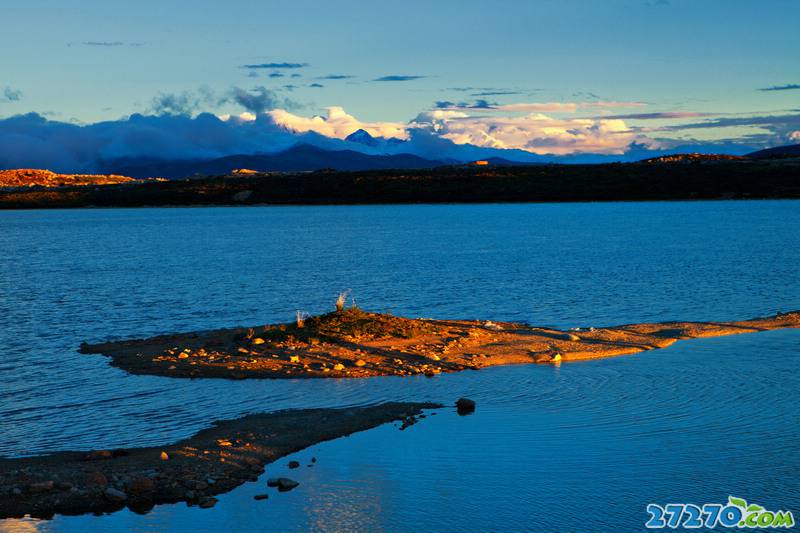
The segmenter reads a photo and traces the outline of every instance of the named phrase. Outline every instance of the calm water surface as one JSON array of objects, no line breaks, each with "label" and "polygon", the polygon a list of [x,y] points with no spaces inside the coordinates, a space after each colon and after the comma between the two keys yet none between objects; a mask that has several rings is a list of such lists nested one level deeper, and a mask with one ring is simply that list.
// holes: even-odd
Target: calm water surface
[{"label": "calm water surface", "polygon": [[[130,376],[108,366],[106,358],[77,354],[78,343],[167,332],[289,320],[297,308],[316,313],[329,309],[337,291],[351,287],[361,307],[407,315],[515,320],[561,327],[682,319],[737,319],[800,308],[800,202],[637,203],[522,205],[217,208],[0,212],[0,454],[14,456],[61,450],[166,443],[191,434],[216,419],[281,408],[356,405],[396,399],[450,401],[465,393],[479,401],[479,412],[467,418],[445,411],[402,433],[390,425],[298,453],[298,459],[318,458],[317,466],[292,473],[302,484],[297,490],[254,503],[251,495],[264,491],[263,480],[232,491],[211,512],[174,504],[140,517],[127,511],[104,517],[60,517],[50,522],[0,522],[0,529],[33,528],[57,531],[254,530],[641,530],[647,501],[722,501],[732,492],[768,506],[799,509],[800,495],[799,332],[793,330],[684,342],[665,350],[635,356],[552,367],[506,367],[426,379],[267,381],[176,380]],[[268,475],[283,473],[287,459],[267,468]]]}]

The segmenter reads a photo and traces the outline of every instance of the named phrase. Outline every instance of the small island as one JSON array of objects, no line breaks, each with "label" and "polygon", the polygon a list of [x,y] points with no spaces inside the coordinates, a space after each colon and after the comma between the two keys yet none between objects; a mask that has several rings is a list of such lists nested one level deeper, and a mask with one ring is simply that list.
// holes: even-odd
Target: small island
[{"label": "small island", "polygon": [[[225,493],[248,481],[256,481],[264,471],[265,464],[318,443],[397,421],[401,430],[426,417],[422,410],[443,407],[433,403],[386,403],[372,406],[342,409],[308,409],[249,415],[235,420],[221,421],[189,438],[171,445],[142,448],[65,452],[26,458],[0,458],[0,518],[21,518],[26,515],[50,520],[55,514],[107,513],[127,508],[143,514],[158,504],[184,502],[204,508],[212,507],[217,501],[214,495]],[[284,492],[299,484],[287,476],[267,480],[267,486]],[[301,466],[293,460],[283,468],[275,467],[279,474]],[[262,494],[257,499],[266,499],[269,494]],[[309,464],[313,465],[315,458],[308,457]]]},{"label": "small island", "polygon": [[294,322],[288,323],[163,335],[150,338],[81,345],[80,352],[87,354],[100,354],[110,357],[113,365],[130,373],[189,378],[361,378],[375,376],[433,375],[500,365],[540,363],[550,364],[631,354],[666,347],[679,340],[800,327],[800,312],[781,313],[773,316],[732,322],[672,322],[633,324],[611,327],[583,328],[566,331],[517,323],[482,320],[455,320],[413,319],[365,311],[355,307],[345,309],[339,301],[335,312],[309,317],[299,314]]}]

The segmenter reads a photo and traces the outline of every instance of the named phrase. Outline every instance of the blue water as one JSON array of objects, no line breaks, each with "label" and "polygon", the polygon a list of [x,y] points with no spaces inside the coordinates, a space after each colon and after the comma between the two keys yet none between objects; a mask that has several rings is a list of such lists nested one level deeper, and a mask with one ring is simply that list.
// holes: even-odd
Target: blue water
[{"label": "blue water", "polygon": [[[427,378],[379,378],[367,380],[254,381],[184,380],[125,375],[101,357],[77,354],[79,342],[166,332],[289,320],[297,308],[316,313],[330,308],[337,292],[351,287],[360,307],[414,316],[488,318],[562,327],[680,319],[707,320],[737,319],[800,308],[800,203],[766,201],[520,205],[219,208],[0,212],[0,455],[25,455],[58,450],[164,443],[192,434],[210,420],[287,407],[356,405],[395,399],[451,401],[462,394],[477,399],[480,409],[468,418],[444,411],[401,433],[389,425],[297,453],[298,459],[319,458],[316,466],[291,472],[301,487],[256,503],[251,496],[266,490],[261,480],[224,495],[213,510],[163,505],[144,517],[126,511],[103,517],[59,517],[49,522],[0,522],[0,529],[35,527],[47,531],[396,530],[642,530],[647,502],[716,502],[733,493],[771,508],[800,508],[800,418],[797,367],[800,356],[800,332],[792,330],[683,342],[663,351],[554,367],[518,366]],[[285,459],[266,469],[269,476],[285,472]]]}]

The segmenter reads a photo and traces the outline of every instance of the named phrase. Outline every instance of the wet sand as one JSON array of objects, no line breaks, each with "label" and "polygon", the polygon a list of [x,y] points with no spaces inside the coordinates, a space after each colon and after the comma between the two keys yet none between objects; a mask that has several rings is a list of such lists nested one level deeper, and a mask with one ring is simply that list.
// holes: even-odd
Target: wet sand
[{"label": "wet sand", "polygon": [[108,355],[113,365],[131,373],[190,378],[355,378],[386,375],[429,375],[499,365],[541,363],[549,364],[632,354],[666,347],[679,340],[800,327],[800,312],[781,313],[775,316],[730,322],[672,322],[635,324],[564,331],[515,323],[483,321],[414,319],[349,309],[309,318],[301,328],[293,323],[164,335],[151,338],[81,345],[81,353]]},{"label": "wet sand", "polygon": [[[51,518],[55,514],[106,513],[128,507],[136,512],[145,512],[158,504],[184,501],[205,509],[217,503],[213,495],[227,492],[247,481],[255,481],[264,471],[265,464],[320,442],[337,438],[394,421],[401,421],[400,429],[404,429],[423,417],[422,410],[442,407],[431,403],[387,403],[362,408],[293,410],[248,416],[234,420],[221,421],[189,438],[171,445],[157,447],[58,453],[28,458],[0,458],[0,518],[20,518],[27,514],[39,518]],[[291,466],[282,465],[275,472],[291,477]],[[290,490],[292,484],[287,477],[276,490]],[[264,493],[272,492],[265,485]]]}]

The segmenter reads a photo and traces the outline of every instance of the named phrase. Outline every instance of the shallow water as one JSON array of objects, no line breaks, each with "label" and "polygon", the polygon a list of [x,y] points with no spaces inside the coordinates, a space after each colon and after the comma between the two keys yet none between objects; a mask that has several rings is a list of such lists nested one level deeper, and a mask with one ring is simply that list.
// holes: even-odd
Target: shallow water
[{"label": "shallow water", "polygon": [[[465,418],[446,411],[402,433],[389,426],[317,446],[297,457],[318,456],[319,463],[296,474],[302,487],[264,502],[251,501],[264,484],[249,484],[225,496],[211,512],[167,505],[144,517],[125,512],[106,517],[71,517],[37,525],[46,530],[263,529],[292,530],[639,529],[649,501],[722,501],[730,492],[770,507],[790,507],[798,502],[798,364],[800,332],[784,331],[682,342],[668,349],[635,356],[550,367],[505,367],[438,377],[358,380],[259,381],[183,380],[125,375],[101,357],[76,354],[79,342],[157,333],[289,320],[296,309],[318,312],[330,308],[338,290],[351,287],[361,307],[407,315],[514,320],[563,327],[677,319],[702,320],[738,319],[800,308],[800,202],[736,202],[158,209],[0,212],[0,420],[0,455],[24,455],[58,450],[164,443],[192,434],[211,420],[288,407],[356,405],[394,399],[451,401],[464,393],[479,401],[478,413]],[[267,473],[284,471],[282,460]]]}]

